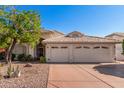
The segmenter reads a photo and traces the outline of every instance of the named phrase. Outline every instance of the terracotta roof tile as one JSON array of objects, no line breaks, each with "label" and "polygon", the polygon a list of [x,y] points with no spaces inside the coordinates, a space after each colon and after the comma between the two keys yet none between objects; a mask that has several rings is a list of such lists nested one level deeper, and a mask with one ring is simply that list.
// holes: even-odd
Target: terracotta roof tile
[{"label": "terracotta roof tile", "polygon": [[46,30],[42,29],[41,32],[41,37],[44,39],[53,38],[59,36],[64,35],[64,34],[55,30],[54,31],[48,30]]},{"label": "terracotta roof tile", "polygon": [[115,35],[122,36],[124,37],[124,32],[117,32],[110,34],[105,37],[107,37]]},{"label": "terracotta roof tile", "polygon": [[43,39],[43,43],[117,43],[119,42],[113,39],[103,38],[99,37],[87,36],[85,35],[81,37],[77,38],[75,38],[67,37],[63,35],[64,36],[59,36],[57,37],[44,40]]}]

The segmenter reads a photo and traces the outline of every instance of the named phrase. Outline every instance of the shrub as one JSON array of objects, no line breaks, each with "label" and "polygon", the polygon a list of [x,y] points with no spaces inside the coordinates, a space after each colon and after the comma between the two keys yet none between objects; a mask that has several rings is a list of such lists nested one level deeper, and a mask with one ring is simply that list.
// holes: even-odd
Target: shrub
[{"label": "shrub", "polygon": [[122,55],[124,55],[124,40],[123,38],[122,47]]},{"label": "shrub", "polygon": [[12,60],[15,60],[16,56],[16,54],[12,54]]},{"label": "shrub", "polygon": [[20,54],[17,56],[17,59],[20,61],[32,61],[33,59],[32,55]]},{"label": "shrub", "polygon": [[32,61],[33,59],[32,55],[27,55],[25,60],[28,61]]},{"label": "shrub", "polygon": [[0,60],[6,59],[5,58],[5,53],[3,52],[1,53],[0,54]]},{"label": "shrub", "polygon": [[40,58],[40,62],[42,63],[46,63],[46,58],[42,56]]},{"label": "shrub", "polygon": [[26,55],[24,54],[19,54],[17,57],[18,60],[21,61],[25,61],[26,59]]}]

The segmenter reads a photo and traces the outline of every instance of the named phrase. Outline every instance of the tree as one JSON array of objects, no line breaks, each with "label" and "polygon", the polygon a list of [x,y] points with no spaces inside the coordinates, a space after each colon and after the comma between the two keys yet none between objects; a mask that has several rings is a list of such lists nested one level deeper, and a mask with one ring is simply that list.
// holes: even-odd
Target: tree
[{"label": "tree", "polygon": [[26,43],[32,46],[36,46],[34,45],[39,41],[40,35],[40,26],[41,26],[40,22],[40,18],[39,14],[35,11],[28,11],[30,10],[26,11],[22,10],[22,11],[17,10],[14,6],[0,6],[0,48],[5,48],[6,50],[6,61],[7,63],[11,63],[11,60],[12,52],[14,48],[16,43]]},{"label": "tree", "polygon": [[124,56],[124,40],[123,38],[122,47],[122,53]]}]

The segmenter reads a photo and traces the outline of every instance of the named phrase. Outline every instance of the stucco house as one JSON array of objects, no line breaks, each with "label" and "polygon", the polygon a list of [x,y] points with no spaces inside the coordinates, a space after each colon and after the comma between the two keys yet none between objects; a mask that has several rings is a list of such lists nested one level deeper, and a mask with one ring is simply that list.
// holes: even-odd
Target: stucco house
[{"label": "stucco house", "polygon": [[117,42],[116,40],[112,39],[99,37],[89,36],[86,35],[76,31],[73,32],[66,35],[63,35],[56,37],[43,40],[42,42],[45,46],[45,55],[47,62],[64,62],[68,63],[85,62],[111,62],[115,61],[115,45]]},{"label": "stucco house", "polygon": [[38,43],[35,48],[33,48],[27,44],[21,44],[23,45],[17,44],[15,47],[13,53],[17,54],[21,54],[23,53],[32,55],[34,57],[38,58],[41,56],[45,56],[47,62],[64,62],[68,63],[85,62],[111,62],[115,61],[115,44],[118,43],[116,40],[110,38],[106,38],[90,36],[83,34],[77,31],[72,32],[66,35],[65,35],[62,33],[57,31],[43,30],[41,32],[42,37],[41,37],[39,45]]},{"label": "stucco house", "polygon": [[121,43],[123,41],[124,37],[124,33],[118,32],[114,33],[111,34],[106,36],[106,38],[112,39],[116,39],[115,40],[120,42],[120,43],[118,43],[117,42],[115,51],[116,59],[117,60],[123,61],[122,60],[124,61],[124,55],[122,55],[122,43]]}]

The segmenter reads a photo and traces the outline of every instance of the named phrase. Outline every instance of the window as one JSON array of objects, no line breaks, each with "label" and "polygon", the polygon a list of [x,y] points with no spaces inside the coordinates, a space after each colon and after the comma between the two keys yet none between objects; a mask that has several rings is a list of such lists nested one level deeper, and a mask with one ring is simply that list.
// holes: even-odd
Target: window
[{"label": "window", "polygon": [[91,49],[89,48],[91,47],[85,46],[82,48],[89,49]]},{"label": "window", "polygon": [[100,48],[107,49],[109,49],[107,48],[109,47],[103,46]]},{"label": "window", "polygon": [[67,46],[63,46],[60,48],[69,48]]},{"label": "window", "polygon": [[78,49],[83,48],[81,46],[77,46],[74,48]]},{"label": "window", "polygon": [[53,46],[50,48],[59,48],[57,46]]},{"label": "window", "polygon": [[100,46],[96,46],[96,47],[93,48],[96,49],[100,48]]}]

